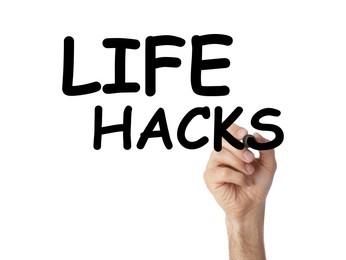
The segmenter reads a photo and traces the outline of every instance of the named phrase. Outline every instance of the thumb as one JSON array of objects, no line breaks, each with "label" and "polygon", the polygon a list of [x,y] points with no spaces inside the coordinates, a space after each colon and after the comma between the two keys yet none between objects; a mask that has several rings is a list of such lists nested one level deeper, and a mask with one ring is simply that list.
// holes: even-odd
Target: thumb
[{"label": "thumb", "polygon": [[[260,156],[259,157],[258,162],[266,168],[270,170],[271,171],[275,172],[277,166],[276,165],[275,153],[274,149],[270,149],[272,150],[263,150],[259,151]],[[266,139],[258,133],[256,132],[254,135],[256,142],[261,143],[265,143],[269,141],[269,140]]]}]

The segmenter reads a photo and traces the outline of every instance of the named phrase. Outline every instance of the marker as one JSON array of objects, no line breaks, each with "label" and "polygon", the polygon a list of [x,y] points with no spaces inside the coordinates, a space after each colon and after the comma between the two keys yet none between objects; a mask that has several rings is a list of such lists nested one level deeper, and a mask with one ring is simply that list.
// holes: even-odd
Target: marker
[{"label": "marker", "polygon": [[248,134],[244,136],[243,139],[243,143],[245,146],[245,148],[248,148],[249,147],[248,140],[251,138],[255,139],[255,137],[253,135],[249,134]]}]

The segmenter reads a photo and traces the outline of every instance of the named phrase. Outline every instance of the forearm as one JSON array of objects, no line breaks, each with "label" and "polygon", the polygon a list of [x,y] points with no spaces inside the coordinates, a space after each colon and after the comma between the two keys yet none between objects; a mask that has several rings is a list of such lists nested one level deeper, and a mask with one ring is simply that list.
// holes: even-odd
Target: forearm
[{"label": "forearm", "polygon": [[236,219],[227,216],[226,221],[229,243],[229,250],[230,260],[265,260],[264,235],[264,215],[265,207],[263,206],[244,216],[240,218]]}]

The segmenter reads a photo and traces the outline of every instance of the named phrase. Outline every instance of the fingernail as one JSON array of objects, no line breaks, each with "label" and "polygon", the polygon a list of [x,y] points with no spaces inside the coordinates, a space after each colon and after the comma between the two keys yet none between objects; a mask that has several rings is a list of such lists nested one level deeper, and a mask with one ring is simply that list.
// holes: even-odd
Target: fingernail
[{"label": "fingernail", "polygon": [[242,136],[246,135],[246,133],[247,133],[245,129],[242,128],[238,130],[237,135],[239,137],[244,137]]},{"label": "fingernail", "polygon": [[254,158],[253,152],[252,154],[251,152],[247,150],[247,151],[244,152],[243,156],[246,160],[247,161],[251,162]]},{"label": "fingernail", "polygon": [[253,165],[251,164],[245,164],[245,168],[248,173],[251,174],[255,171],[255,169]]}]

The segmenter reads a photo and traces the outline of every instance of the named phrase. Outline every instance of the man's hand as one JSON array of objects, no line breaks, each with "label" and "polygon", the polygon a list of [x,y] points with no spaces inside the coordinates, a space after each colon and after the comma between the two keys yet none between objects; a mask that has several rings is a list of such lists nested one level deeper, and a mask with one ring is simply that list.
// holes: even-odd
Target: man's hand
[{"label": "man's hand", "polygon": [[[263,239],[263,231],[265,200],[271,186],[276,168],[276,163],[274,150],[260,151],[260,157],[256,159],[254,155],[249,149],[238,150],[223,140],[223,149],[219,152],[212,151],[204,176],[208,188],[225,212],[226,216],[226,221],[230,243],[230,255],[231,259],[257,259],[255,260],[265,259]],[[240,140],[248,133],[245,129],[233,124],[228,130],[234,137]],[[267,140],[257,133],[253,134],[257,142],[266,142]]]}]

